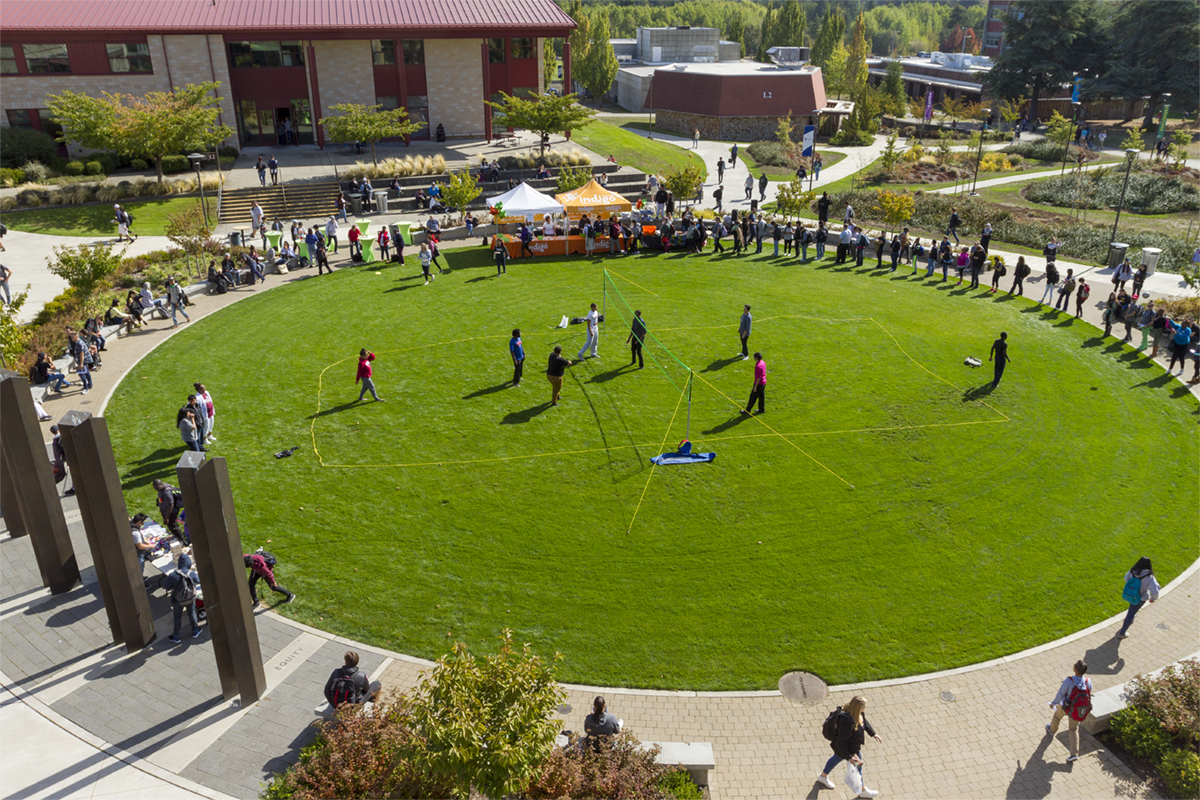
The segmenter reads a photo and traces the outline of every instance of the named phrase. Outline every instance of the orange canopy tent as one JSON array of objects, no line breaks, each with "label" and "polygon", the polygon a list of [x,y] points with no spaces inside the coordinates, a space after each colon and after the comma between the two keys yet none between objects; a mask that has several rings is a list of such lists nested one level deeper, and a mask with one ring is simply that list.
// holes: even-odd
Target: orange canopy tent
[{"label": "orange canopy tent", "polygon": [[591,217],[606,217],[614,213],[627,212],[632,209],[632,202],[620,195],[592,180],[584,186],[568,192],[555,195],[555,200],[563,205],[568,218],[577,218],[583,215]]}]

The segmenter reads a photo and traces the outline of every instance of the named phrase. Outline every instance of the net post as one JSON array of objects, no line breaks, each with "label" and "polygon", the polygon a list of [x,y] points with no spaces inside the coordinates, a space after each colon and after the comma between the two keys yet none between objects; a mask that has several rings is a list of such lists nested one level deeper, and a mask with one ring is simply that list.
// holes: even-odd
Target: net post
[{"label": "net post", "polygon": [[688,401],[687,418],[685,432],[685,438],[690,442],[690,417],[692,405],[692,398],[693,372],[689,367],[689,375],[687,387],[688,395]]},{"label": "net post", "polygon": [[[602,268],[602,301],[601,316],[606,318],[606,306],[607,290],[608,274],[606,268]],[[600,327],[601,322],[597,321],[597,339],[599,335]]]}]

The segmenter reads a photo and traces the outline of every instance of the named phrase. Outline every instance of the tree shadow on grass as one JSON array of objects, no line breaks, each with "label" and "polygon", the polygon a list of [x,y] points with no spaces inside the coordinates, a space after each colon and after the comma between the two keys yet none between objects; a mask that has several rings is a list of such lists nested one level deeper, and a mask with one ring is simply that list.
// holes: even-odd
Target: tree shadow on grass
[{"label": "tree shadow on grass", "polygon": [[467,395],[463,396],[462,400],[468,400],[496,393],[504,390],[510,386],[510,382],[505,382],[494,386],[480,389]]},{"label": "tree shadow on grass", "polygon": [[322,410],[306,418],[311,420],[338,413],[352,408],[362,404],[359,400],[348,402]]},{"label": "tree shadow on grass", "polygon": [[547,401],[530,408],[510,413],[501,418],[500,425],[525,424],[554,406],[548,401]]},{"label": "tree shadow on grass", "polygon": [[700,372],[707,373],[716,372],[726,367],[744,360],[741,356],[737,356],[729,358],[714,360]]},{"label": "tree shadow on grass", "polygon": [[739,410],[735,416],[728,420],[715,426],[711,429],[702,432],[706,435],[710,435],[724,432],[733,428],[753,418],[749,415],[743,414]]}]

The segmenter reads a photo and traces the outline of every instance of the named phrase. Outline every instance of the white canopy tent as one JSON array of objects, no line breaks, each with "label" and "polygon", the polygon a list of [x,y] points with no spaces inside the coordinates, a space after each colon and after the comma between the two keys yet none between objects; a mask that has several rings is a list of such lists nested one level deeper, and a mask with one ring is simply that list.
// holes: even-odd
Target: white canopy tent
[{"label": "white canopy tent", "polygon": [[505,193],[488,199],[488,207],[494,207],[498,204],[502,204],[504,215],[504,221],[532,221],[535,216],[549,214],[564,214],[563,205],[553,197],[539,192],[523,181],[521,184]]}]

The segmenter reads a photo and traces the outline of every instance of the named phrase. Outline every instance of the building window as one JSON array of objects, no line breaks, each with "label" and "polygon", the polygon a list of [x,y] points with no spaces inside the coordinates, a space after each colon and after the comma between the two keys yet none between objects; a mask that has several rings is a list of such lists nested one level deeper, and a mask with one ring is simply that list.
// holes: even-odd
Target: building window
[{"label": "building window", "polygon": [[425,59],[423,45],[423,40],[402,40],[403,56],[404,65],[424,65]]},{"label": "building window", "polygon": [[7,114],[9,125],[14,128],[33,129],[31,116],[29,111],[24,109],[8,109]]},{"label": "building window", "polygon": [[1009,14],[1009,10],[1007,6],[1001,6],[995,5],[991,7],[990,18],[994,20],[998,20],[1002,19]]},{"label": "building window", "polygon": [[990,48],[998,48],[1001,44],[1002,35],[998,33],[987,33],[985,36],[984,46]]},{"label": "building window", "polygon": [[488,45],[488,57],[489,63],[504,63],[506,59],[505,56],[505,40],[499,38],[487,39]]},{"label": "building window", "polygon": [[428,123],[428,97],[425,95],[409,95],[407,99],[408,119],[413,122],[421,122]]},{"label": "building window", "polygon": [[22,45],[28,71],[32,74],[59,73],[71,73],[66,44],[37,44],[35,45]]},{"label": "building window", "polygon": [[229,50],[232,66],[237,67],[277,67],[304,66],[303,50],[300,41],[255,41],[253,42],[229,42]]},{"label": "building window", "polygon": [[107,44],[107,50],[111,71],[115,73],[153,73],[148,43],[138,43],[136,44]]},{"label": "building window", "polygon": [[513,57],[524,59],[535,57],[534,44],[534,39],[530,38],[514,38],[512,41]]},{"label": "building window", "polygon": [[42,131],[46,134],[56,139],[62,135],[63,128],[61,124],[54,120],[50,109],[43,108],[36,111],[40,121]]},{"label": "building window", "polygon": [[371,43],[373,64],[377,66],[395,64],[395,44],[394,40],[372,40]]},{"label": "building window", "polygon": [[392,110],[398,108],[398,104],[397,97],[393,96],[376,96],[375,101],[376,105],[381,106],[382,110]]},{"label": "building window", "polygon": [[18,72],[14,45],[0,45],[0,74],[17,74]]},{"label": "building window", "polygon": [[536,87],[514,87],[512,94],[512,96],[519,98],[530,99],[538,97],[538,92]]}]

